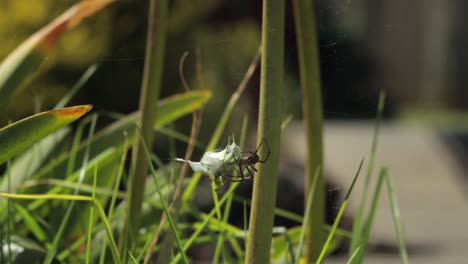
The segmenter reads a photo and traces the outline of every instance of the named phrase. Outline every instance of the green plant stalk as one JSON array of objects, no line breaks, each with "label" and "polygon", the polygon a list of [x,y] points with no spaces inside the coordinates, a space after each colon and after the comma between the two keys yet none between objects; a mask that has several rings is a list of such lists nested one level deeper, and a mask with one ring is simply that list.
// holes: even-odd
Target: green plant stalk
[{"label": "green plant stalk", "polygon": [[[227,224],[229,217],[232,203],[234,196],[235,195],[230,195],[230,196],[227,201],[225,206],[223,215],[222,222],[220,222],[220,232],[218,236],[215,252],[213,259],[213,264],[215,264],[219,263],[219,259],[221,254],[221,250],[223,249],[223,245],[226,238],[226,234],[225,225]],[[246,136],[248,121],[248,116],[244,116],[244,118],[242,124],[239,146],[243,150],[244,146]],[[237,187],[238,183],[231,183]]]},{"label": "green plant stalk", "polygon": [[[153,143],[153,125],[156,119],[156,103],[159,97],[163,68],[166,40],[166,34],[168,10],[168,5],[167,0],[150,0],[147,38],[144,71],[139,109],[138,124],[142,132],[141,137],[137,136],[134,146],[130,176],[129,215],[130,237],[136,238],[141,220],[141,210],[143,199],[143,194],[145,179],[148,174],[148,162],[145,156],[145,152],[138,142],[140,137],[145,141],[149,149],[152,149]],[[134,238],[129,241],[134,241]]]},{"label": "green plant stalk", "polygon": [[247,205],[245,199],[243,202],[243,224],[244,236],[243,234],[244,244],[245,246],[243,247],[246,247],[248,239],[247,237],[248,233],[248,228],[247,211]]},{"label": "green plant stalk", "polygon": [[[168,207],[164,199],[157,177],[156,172],[152,163],[151,162],[151,158],[150,153],[145,141],[141,139],[141,143],[147,159],[151,173],[161,204],[166,215],[169,223],[176,242],[177,248],[178,246],[179,251],[182,255],[183,261],[183,263],[189,263],[184,250],[183,249],[181,241],[177,227],[175,222],[172,217]],[[141,132],[139,129],[140,134],[141,136]]]},{"label": "green plant stalk", "polygon": [[384,183],[386,183],[387,187],[392,210],[392,217],[400,249],[400,255],[402,259],[402,263],[407,264],[408,260],[404,238],[403,229],[400,222],[399,213],[399,209],[397,205],[392,182],[388,173],[388,169],[386,167],[382,167],[379,174],[374,193],[368,216],[366,220],[366,224],[363,229],[362,235],[359,241],[358,247],[360,248],[356,255],[351,263],[363,263],[364,257],[366,253],[367,248],[373,223],[377,209],[382,188]]},{"label": "green plant stalk", "polygon": [[[265,138],[268,142],[271,152],[269,159],[265,164],[261,164],[257,166],[258,172],[255,177],[254,181],[252,205],[251,209],[248,238],[246,253],[245,263],[270,263],[270,253],[276,196],[279,161],[282,109],[282,98],[281,89],[283,84],[284,44],[284,21],[285,1],[281,0],[264,0],[263,2],[261,78],[260,83],[260,105],[258,122],[258,129],[257,142]],[[260,155],[260,157],[265,157],[266,151],[265,148]]]},{"label": "green plant stalk", "polygon": [[303,221],[299,240],[298,247],[298,251],[294,262],[295,264],[299,264],[304,246],[304,242],[305,236],[306,226],[309,221],[311,209],[312,201],[313,203],[314,193],[316,189],[316,183],[318,178],[317,176],[320,172],[321,168],[318,168],[315,173],[315,176],[310,189],[310,192],[308,196],[308,200],[306,204],[306,208],[305,215]]},{"label": "green plant stalk", "polygon": [[[248,82],[254,73],[257,67],[260,56],[260,48],[250,65],[243,79],[236,90],[229,99],[228,103],[221,116],[217,126],[208,144],[206,149],[207,151],[215,149],[219,142],[219,140],[225,128],[233,110],[237,103],[239,98],[247,86]],[[195,173],[192,178],[188,186],[186,187],[182,196],[182,201],[185,202],[189,201],[193,198],[195,191],[197,185],[201,178],[202,174],[200,173]]]},{"label": "green plant stalk", "polygon": [[378,107],[376,121],[376,125],[374,131],[371,148],[369,162],[367,169],[366,177],[364,180],[364,185],[361,197],[360,205],[353,224],[353,235],[351,240],[351,244],[349,250],[349,255],[354,254],[354,253],[359,245],[362,235],[363,225],[363,221],[367,202],[367,198],[369,190],[370,181],[373,171],[377,149],[378,137],[380,129],[380,125],[382,117],[382,113],[384,108],[385,98],[385,93],[381,92],[379,96]]},{"label": "green plant stalk", "polygon": [[323,260],[326,254],[337,229],[338,225],[345,210],[348,204],[349,200],[349,198],[352,192],[357,179],[360,173],[364,160],[363,158],[360,163],[359,167],[348,190],[346,194],[343,202],[336,217],[329,234],[325,243],[316,262],[318,264],[322,263]]},{"label": "green plant stalk", "polygon": [[[314,11],[313,5],[315,1],[309,0],[294,0],[293,2],[296,31],[298,50],[299,68],[301,85],[303,98],[302,102],[304,127],[306,136],[307,154],[305,165],[305,188],[304,193],[309,194],[313,180],[315,171],[319,168],[323,168],[323,146],[322,131],[323,123],[322,104],[318,41],[317,36]],[[311,217],[306,226],[306,240],[310,242],[305,244],[305,263],[311,263],[316,260],[324,242],[325,237],[321,229],[325,221],[325,182],[322,170],[318,175],[316,190],[312,205]]]}]

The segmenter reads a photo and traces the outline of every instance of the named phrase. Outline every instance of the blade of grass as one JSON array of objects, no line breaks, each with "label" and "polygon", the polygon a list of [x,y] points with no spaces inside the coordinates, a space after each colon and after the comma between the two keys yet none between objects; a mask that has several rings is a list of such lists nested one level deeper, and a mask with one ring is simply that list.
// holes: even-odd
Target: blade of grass
[{"label": "blade of grass", "polygon": [[380,199],[380,194],[384,180],[384,176],[386,173],[386,169],[382,168],[380,171],[375,189],[370,209],[369,213],[367,218],[366,225],[363,226],[363,230],[362,235],[358,241],[358,245],[361,249],[357,254],[355,258],[352,263],[362,263],[365,253],[366,253],[368,241],[370,234],[371,229],[376,211],[379,199]]},{"label": "blade of grass", "polygon": [[[305,130],[307,149],[305,168],[305,177],[304,194],[310,193],[311,185],[313,181],[314,174],[318,167],[323,168],[323,120],[320,69],[318,41],[316,26],[316,20],[314,6],[315,1],[307,0],[293,0],[293,6],[296,31],[301,88],[303,97],[302,101],[303,119]],[[312,206],[312,216],[306,226],[306,238],[308,242],[305,246],[305,263],[311,263],[316,260],[322,247],[324,240],[324,236],[321,228],[325,222],[325,180],[322,172],[316,177],[318,177],[315,195]]]},{"label": "blade of grass", "polygon": [[[44,260],[43,264],[51,264],[55,256],[58,251],[59,245],[61,242],[62,236],[65,230],[67,224],[75,203],[72,201],[69,205],[58,229],[56,233],[50,249],[48,251]],[[78,180],[78,184],[81,185],[86,174],[86,168],[88,161],[90,144],[88,146],[83,163],[82,169]],[[91,139],[94,133],[95,128],[97,120],[97,116],[94,114],[89,132],[88,138]],[[77,195],[79,191],[75,188],[74,194]]]},{"label": "blade of grass", "polygon": [[[262,18],[262,53],[260,87],[260,96],[258,122],[257,143],[264,139],[268,142],[271,153],[268,160],[265,164],[257,164],[258,171],[254,180],[247,247],[245,261],[247,263],[269,263],[272,237],[272,231],[276,198],[280,148],[282,105],[282,94],[281,90],[283,83],[284,67],[284,35],[285,1],[281,0],[264,0]],[[265,148],[259,155],[265,157],[266,153]]]},{"label": "blade of grass", "polygon": [[[93,228],[94,220],[94,207],[92,207],[91,210],[90,214],[89,219],[87,234],[87,241],[85,257],[86,264],[90,264],[90,253],[91,249]],[[96,166],[94,171],[93,180],[93,189],[92,197],[95,201],[96,197],[96,193],[95,191],[97,183],[97,166]]]},{"label": "blade of grass", "polygon": [[19,204],[14,204],[17,213],[21,215],[24,220],[25,223],[28,228],[39,242],[44,242],[47,240],[47,236],[46,232],[42,229],[40,225],[27,209]]},{"label": "blade of grass", "polygon": [[386,167],[382,167],[380,171],[372,201],[369,213],[364,229],[362,237],[359,242],[360,250],[356,254],[356,255],[351,263],[361,263],[363,262],[369,240],[370,234],[374,220],[378,205],[381,191],[383,184],[385,181],[388,191],[389,198],[392,210],[392,217],[395,230],[397,237],[400,250],[400,254],[402,263],[408,263],[408,256],[406,250],[406,248],[403,231],[403,227],[401,226],[399,208],[396,200],[396,196],[394,191],[393,184],[388,173],[388,169]]},{"label": "blade of grass", "polygon": [[357,247],[356,249],[349,258],[347,262],[347,264],[352,264],[354,260],[354,259],[359,251],[360,249],[360,247]]},{"label": "blade of grass", "polygon": [[364,185],[361,197],[359,208],[354,220],[353,225],[353,236],[351,240],[351,244],[349,250],[349,256],[356,251],[356,249],[359,245],[362,234],[363,226],[363,221],[367,203],[367,198],[369,190],[370,181],[373,171],[377,149],[378,142],[378,138],[385,101],[385,93],[381,90],[379,97],[377,114],[375,127],[371,146],[369,163],[367,169],[367,173],[364,181]]},{"label": "blade of grass", "polygon": [[367,218],[366,224],[363,230],[363,234],[359,245],[361,249],[357,254],[352,263],[362,263],[364,259],[368,244],[373,223],[377,209],[382,187],[384,182],[388,185],[387,186],[392,209],[392,216],[400,249],[400,255],[402,259],[402,263],[408,263],[408,259],[404,239],[403,230],[400,222],[399,211],[396,201],[392,181],[387,179],[390,177],[388,173],[388,169],[385,167],[381,167],[377,183],[375,189],[369,213]]},{"label": "blade of grass", "polygon": [[[7,232],[8,254],[8,259],[10,263],[13,263],[12,258],[11,239],[12,213],[12,209],[11,202],[9,199],[7,202]],[[7,163],[7,167],[8,187],[8,191],[11,191],[11,176],[10,171],[11,163],[9,160]],[[1,250],[3,251],[3,246]]]},{"label": "blade of grass", "polygon": [[314,193],[316,189],[316,185],[319,173],[320,173],[320,167],[318,167],[315,173],[310,190],[307,201],[305,214],[302,225],[299,242],[298,245],[298,249],[295,258],[295,264],[299,264],[304,247],[304,243],[306,230],[306,226],[309,222],[308,223],[311,213],[311,209],[314,196]]},{"label": "blade of grass", "polygon": [[89,67],[88,68],[80,78],[72,87],[62,99],[58,102],[54,108],[55,109],[57,109],[65,107],[71,99],[84,85],[93,75],[97,70],[99,68],[99,64],[94,64]]},{"label": "blade of grass", "polygon": [[[52,185],[57,187],[73,189],[77,189],[81,192],[84,192],[92,194],[93,190],[93,186],[88,184],[83,184],[79,185],[79,184],[72,182],[67,181],[69,180],[47,179],[43,179],[39,180],[31,180],[24,183],[20,188],[27,188],[31,186],[44,185]],[[114,195],[114,191],[106,189],[107,188],[96,187],[95,192],[100,195],[112,196]],[[123,191],[119,191],[116,193],[116,197],[121,199],[125,198],[125,194]]]},{"label": "blade of grass", "polygon": [[403,264],[408,264],[408,257],[404,235],[404,233],[400,218],[400,212],[395,193],[393,182],[391,177],[387,171],[385,178],[390,202],[392,210],[392,217],[394,224],[394,228],[395,228],[400,251],[400,256]]},{"label": "blade of grass", "polygon": [[357,179],[360,173],[364,160],[363,158],[360,163],[359,167],[348,190],[346,194],[343,202],[336,217],[329,234],[325,243],[321,251],[316,263],[318,264],[322,263],[323,260],[327,252],[338,225],[345,210],[348,204],[350,195],[351,195],[353,189]]},{"label": "blade of grass", "polygon": [[139,263],[137,259],[133,256],[131,252],[128,252],[128,253],[130,257],[130,258],[134,264],[138,264]]},{"label": "blade of grass", "polygon": [[[72,173],[75,169],[75,164],[77,157],[77,153],[80,141],[82,140],[82,136],[85,128],[89,123],[94,130],[97,120],[97,115],[90,115],[83,119],[79,124],[75,134],[70,152],[70,156],[67,163],[66,176],[71,175]],[[85,157],[89,158],[90,146],[92,145],[88,145],[85,151]],[[92,141],[92,137],[91,136],[88,141]],[[83,162],[83,164],[88,161],[85,159]],[[78,184],[81,185],[81,182]]]},{"label": "blade of grass", "polygon": [[[118,194],[119,187],[123,173],[125,162],[127,156],[128,146],[128,139],[126,139],[124,143],[124,145],[120,162],[120,165],[117,174],[116,180],[114,185],[113,192],[110,203],[108,211],[108,217],[110,220],[113,214]],[[106,258],[107,239],[103,239],[102,244],[102,246],[99,263],[103,264]]]},{"label": "blade of grass", "polygon": [[[150,171],[158,193],[160,200],[161,204],[166,215],[175,239],[176,241],[177,246],[179,250],[179,253],[181,253],[182,257],[184,263],[188,263],[188,260],[184,250],[183,249],[182,245],[176,225],[169,211],[163,196],[157,177],[156,172],[152,163],[150,153],[146,144],[143,137],[142,137],[140,142],[145,153],[149,165]],[[140,132],[139,128],[137,131]]]}]

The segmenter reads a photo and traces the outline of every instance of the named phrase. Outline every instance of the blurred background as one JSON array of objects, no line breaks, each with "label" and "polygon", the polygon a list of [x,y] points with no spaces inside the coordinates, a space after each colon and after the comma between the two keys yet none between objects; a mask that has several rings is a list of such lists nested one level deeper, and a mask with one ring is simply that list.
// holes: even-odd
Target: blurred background
[{"label": "blurred background", "polygon": [[[329,181],[330,215],[340,205],[340,195],[347,187],[360,159],[369,153],[379,91],[386,91],[385,122],[381,132],[381,144],[377,154],[378,165],[387,165],[393,173],[409,245],[410,259],[424,263],[463,263],[468,254],[463,248],[468,244],[467,174],[464,170],[467,166],[468,136],[468,90],[464,87],[468,81],[467,66],[468,27],[463,18],[468,11],[468,2],[463,0],[315,0],[320,49],[324,110],[326,119],[325,136],[326,170]],[[131,112],[137,110],[144,58],[147,17],[147,1],[120,0],[64,36],[55,52],[41,68],[41,72],[0,116],[1,126],[36,112],[51,109],[67,92],[91,64],[99,64],[98,70],[73,100],[73,104],[93,104],[95,111]],[[178,64],[184,52],[190,52],[184,70],[191,89],[211,89],[214,97],[205,110],[199,141],[207,142],[226,103],[242,79],[260,43],[261,17],[261,1],[197,0],[188,1],[174,0],[171,4],[168,42],[161,97],[184,91],[179,78]],[[296,45],[291,1],[287,1],[286,18],[286,48],[284,94],[284,118],[291,116],[293,120],[284,132],[282,155],[282,178],[285,188],[295,188],[297,195],[288,205],[295,204],[299,213],[303,197],[301,181],[303,175],[304,147],[300,105],[301,95],[298,77]],[[4,58],[23,41],[77,1],[71,0],[1,0],[0,8],[0,59]],[[384,192],[376,222],[374,252],[379,261],[398,262],[387,196]],[[258,101],[258,87],[259,75],[258,70],[241,99],[226,132],[226,138],[233,133],[239,135],[243,116],[249,116],[251,136],[255,135]],[[157,152],[167,153],[167,137],[158,134],[156,139]],[[188,118],[175,124],[173,128],[185,134],[189,134]],[[204,87],[197,87],[195,64],[200,62]],[[357,194],[348,213],[350,221],[359,198]],[[278,202],[288,208],[279,191]],[[180,156],[184,153],[185,143],[180,143]],[[253,141],[247,146],[255,150]],[[194,157],[203,154],[200,148]]]},{"label": "blurred background", "polygon": [[[388,96],[388,114],[417,113],[428,111],[462,111],[467,107],[468,95],[464,88],[466,81],[464,71],[466,60],[463,50],[467,41],[463,16],[468,4],[461,0],[443,1],[433,0],[412,2],[377,0],[316,0],[316,8],[320,45],[325,114],[330,118],[374,118],[376,100],[379,90],[385,90]],[[44,74],[36,77],[34,84],[18,98],[23,104],[11,104],[9,113],[2,113],[2,121],[32,111],[34,104],[46,109],[59,99],[87,67],[94,63],[100,63],[100,69],[79,95],[76,101],[93,103],[98,109],[110,109],[127,113],[137,107],[143,61],[146,27],[147,7],[145,1],[120,0],[65,36],[60,44],[60,48],[44,67]],[[192,56],[192,63],[187,63],[187,79],[194,78],[195,72],[190,68],[195,58],[195,50],[199,49],[206,88],[213,89],[217,98],[226,99],[242,78],[260,42],[261,3],[249,1],[200,0],[190,1],[174,0],[171,5],[168,46],[164,79],[164,95],[176,92],[181,87],[177,68],[183,52],[188,51]],[[26,0],[3,0],[0,4],[0,59],[4,57],[29,36],[77,1],[73,0],[31,2]],[[300,113],[297,102],[300,98],[297,77],[297,59],[294,28],[290,4],[288,0],[287,15],[285,82],[286,98],[285,113],[292,113],[296,118]],[[102,95],[112,95],[112,101]]]}]

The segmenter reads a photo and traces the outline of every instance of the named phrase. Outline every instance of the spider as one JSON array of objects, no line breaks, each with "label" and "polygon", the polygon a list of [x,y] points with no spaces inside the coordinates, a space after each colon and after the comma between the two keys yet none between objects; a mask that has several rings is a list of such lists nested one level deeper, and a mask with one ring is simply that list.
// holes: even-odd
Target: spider
[{"label": "spider", "polygon": [[[254,152],[250,151],[247,152],[247,155],[238,159],[234,155],[235,162],[237,166],[231,166],[229,170],[223,161],[223,168],[224,172],[222,176],[226,179],[232,182],[239,182],[245,179],[249,179],[253,177],[257,170],[254,165],[258,163],[266,163],[271,153],[268,143],[264,137]],[[268,152],[263,160],[261,160],[257,153],[264,142],[268,151]],[[237,173],[236,177],[230,173],[230,171],[238,172]],[[247,173],[244,172],[244,169],[247,170]]]}]

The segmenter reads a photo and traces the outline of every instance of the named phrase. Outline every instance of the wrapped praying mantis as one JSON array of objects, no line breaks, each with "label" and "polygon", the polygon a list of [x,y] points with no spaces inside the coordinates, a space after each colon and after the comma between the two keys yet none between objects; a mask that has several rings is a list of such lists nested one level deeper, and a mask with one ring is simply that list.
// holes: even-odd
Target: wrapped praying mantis
[{"label": "wrapped praying mantis", "polygon": [[[232,182],[237,182],[252,178],[256,171],[255,164],[258,163],[265,163],[268,159],[271,152],[270,151],[267,141],[263,138],[260,144],[254,152],[250,151],[246,152],[247,156],[243,156],[240,147],[235,144],[234,140],[227,145],[225,149],[205,152],[200,161],[198,162],[177,158],[175,161],[188,162],[190,166],[195,172],[199,172],[203,174],[209,175],[216,184],[222,184],[222,180],[221,177]],[[262,160],[259,157],[257,153],[264,142],[267,149],[266,157]]]}]

